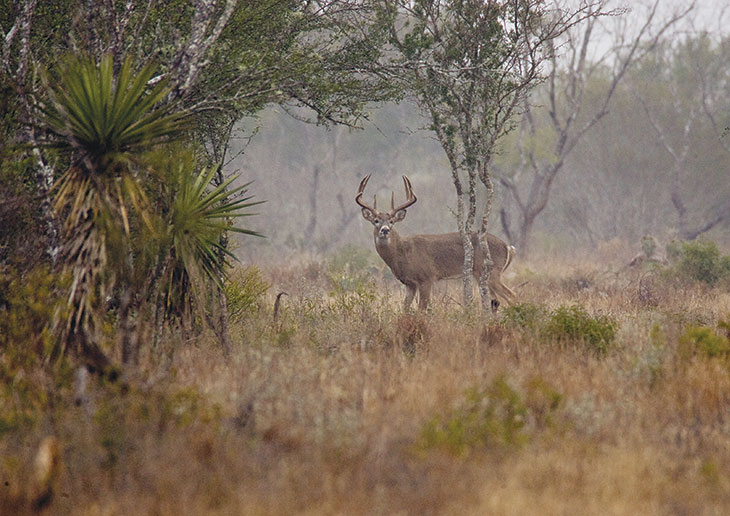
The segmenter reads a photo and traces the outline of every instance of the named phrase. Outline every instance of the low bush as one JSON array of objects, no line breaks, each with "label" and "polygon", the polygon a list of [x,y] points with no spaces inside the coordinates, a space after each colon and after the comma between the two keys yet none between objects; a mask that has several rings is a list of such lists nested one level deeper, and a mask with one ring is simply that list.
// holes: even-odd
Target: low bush
[{"label": "low bush", "polygon": [[[51,333],[51,324],[61,297],[60,292],[61,281],[58,276],[50,271],[48,267],[40,267],[23,274],[11,269],[0,273],[0,350],[5,350],[4,356],[13,356],[16,363],[34,362],[47,357],[53,352],[56,342]],[[17,346],[21,341],[23,346]]]},{"label": "low bush", "polygon": [[617,321],[609,316],[604,315],[592,316],[582,306],[574,305],[570,307],[562,306],[553,311],[543,330],[543,336],[548,339],[563,344],[582,343],[590,350],[600,356],[606,354],[613,345],[618,327]]},{"label": "low bush", "polygon": [[486,389],[472,388],[466,391],[458,407],[446,414],[430,419],[422,428],[416,448],[420,453],[433,449],[440,449],[462,458],[481,448],[494,448],[503,450],[522,446],[527,443],[536,431],[553,425],[555,412],[562,406],[563,396],[541,378],[532,379],[528,384],[524,395],[511,386],[504,377],[498,377]]},{"label": "low bush", "polygon": [[504,378],[499,377],[486,389],[471,388],[464,393],[464,398],[459,407],[442,416],[436,416],[425,423],[416,446],[417,450],[441,449],[457,456],[467,456],[476,448],[490,446],[503,447],[523,445],[528,439],[523,430],[527,409],[524,401],[518,392],[511,387]]},{"label": "low bush", "polygon": [[714,242],[706,240],[699,240],[691,242],[681,242],[678,258],[673,270],[679,277],[711,285],[715,285],[718,281],[730,278],[730,256],[723,256]]},{"label": "low bush", "polygon": [[[689,326],[680,337],[679,342],[681,354],[685,356],[703,356],[709,358],[726,358],[730,357],[730,342],[727,336],[719,335],[709,327],[705,326]],[[722,320],[719,325],[722,329],[726,323]]]},{"label": "low bush", "polygon": [[603,315],[593,316],[582,307],[578,305],[568,306],[561,306],[550,312],[545,306],[528,303],[523,303],[506,307],[502,313],[501,323],[510,328],[517,328],[536,336],[539,340],[564,344],[583,344],[598,355],[605,355],[613,345],[618,327],[617,322],[611,317]]},{"label": "low bush", "polygon": [[49,404],[57,386],[53,382],[60,384],[68,380],[67,368],[57,366],[55,380],[51,380],[48,364],[55,364],[55,360],[62,352],[57,338],[52,333],[51,325],[61,300],[59,287],[61,280],[46,267],[39,267],[24,274],[14,271],[0,272],[0,436],[7,431],[19,429],[33,423]]}]

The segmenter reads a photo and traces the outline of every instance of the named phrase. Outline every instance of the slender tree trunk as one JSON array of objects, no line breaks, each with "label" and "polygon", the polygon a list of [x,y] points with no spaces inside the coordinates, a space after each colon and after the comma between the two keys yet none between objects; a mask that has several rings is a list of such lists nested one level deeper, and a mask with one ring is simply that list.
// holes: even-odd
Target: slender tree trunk
[{"label": "slender tree trunk", "polygon": [[[230,336],[229,322],[227,300],[224,289],[214,285],[211,288],[213,292],[214,300],[212,306],[214,318],[209,318],[209,324],[214,331],[226,357],[230,356],[232,349],[232,344]],[[224,248],[227,248],[228,239],[225,235],[221,240]],[[219,251],[219,259],[224,260],[222,251]],[[221,278],[221,285],[225,279]]]},{"label": "slender tree trunk", "polygon": [[[463,298],[464,307],[471,305],[473,298],[473,281],[474,249],[471,235],[472,235],[476,210],[476,180],[473,173],[468,173],[468,183],[466,192],[459,174],[461,168],[454,147],[449,136],[444,133],[442,126],[435,124],[434,129],[450,164],[452,179],[455,188],[457,201],[457,224],[464,251],[464,260],[462,272]],[[437,118],[439,114],[431,107],[431,118]]]},{"label": "slender tree trunk", "polygon": [[224,292],[220,291],[218,293],[218,308],[219,312],[218,317],[218,325],[217,325],[219,333],[218,337],[225,355],[227,357],[231,355],[232,349],[232,344],[230,334],[227,300]]},{"label": "slender tree trunk", "polygon": [[309,200],[310,217],[304,232],[304,240],[303,245],[309,248],[314,240],[314,235],[317,224],[317,195],[319,188],[320,167],[315,165],[313,173],[312,184],[310,191]]},{"label": "slender tree trunk", "polygon": [[[457,214],[461,220],[459,222],[460,233],[464,250],[464,262],[462,271],[463,289],[463,300],[464,306],[469,306],[473,303],[474,246],[472,235],[474,232],[474,223],[476,215],[476,181],[473,173],[470,171],[468,178],[468,189],[460,197],[459,210]],[[466,196],[467,202],[463,201]]]},{"label": "slender tree trunk", "polygon": [[[27,128],[18,134],[15,139],[33,147],[32,153],[36,162],[37,170],[35,178],[40,201],[40,207],[45,226],[47,253],[54,264],[58,253],[58,232],[55,217],[53,211],[50,193],[54,180],[54,171],[36,146],[35,124],[32,123],[32,112],[31,97],[33,90],[33,81],[29,77],[31,54],[31,37],[32,21],[38,0],[27,0],[24,4],[14,25],[4,38],[1,55],[2,59],[0,63],[0,80],[4,74],[8,76],[8,84],[12,84],[20,106],[20,126]],[[18,35],[18,61],[17,68],[13,71],[11,65],[11,52],[13,41]]]},{"label": "slender tree trunk", "polygon": [[[215,300],[212,302],[213,317],[208,318],[209,324],[214,331],[226,357],[230,356],[232,349],[232,345],[230,336],[228,308],[226,295],[224,289],[214,285],[211,288]],[[230,139],[233,123],[228,126],[226,139],[226,144],[222,146],[221,158],[218,167],[214,182],[216,186],[222,185],[225,179],[223,172],[223,167],[227,147],[227,143]],[[222,249],[228,249],[228,234],[224,232],[221,236],[219,240],[221,247],[217,252],[217,259],[222,270],[226,258]],[[221,286],[226,278],[220,277]]]},{"label": "slender tree trunk", "polygon": [[46,246],[46,251],[52,262],[55,266],[59,251],[59,236],[56,217],[53,208],[52,198],[50,193],[54,183],[54,172],[53,167],[49,165],[39,149],[35,148],[33,152],[38,169],[36,175],[36,183],[40,196],[40,206],[45,228]]},{"label": "slender tree trunk", "polygon": [[464,252],[464,260],[462,273],[463,289],[463,302],[464,306],[469,306],[473,300],[473,280],[474,258],[474,249],[470,231],[466,227],[465,225],[460,224],[460,234],[462,241]]},{"label": "slender tree trunk", "polygon": [[533,228],[538,213],[533,214],[523,214],[520,218],[521,223],[516,233],[515,247],[521,256],[526,256],[529,251],[530,241]]},{"label": "slender tree trunk", "polygon": [[488,282],[493,267],[493,263],[487,237],[487,227],[492,205],[494,192],[494,188],[491,176],[486,166],[481,166],[480,175],[480,179],[486,190],[486,199],[479,232],[479,245],[483,255],[483,259],[482,270],[479,279],[479,285],[482,307],[486,314],[491,307],[491,301],[493,298],[493,294],[490,290]]}]

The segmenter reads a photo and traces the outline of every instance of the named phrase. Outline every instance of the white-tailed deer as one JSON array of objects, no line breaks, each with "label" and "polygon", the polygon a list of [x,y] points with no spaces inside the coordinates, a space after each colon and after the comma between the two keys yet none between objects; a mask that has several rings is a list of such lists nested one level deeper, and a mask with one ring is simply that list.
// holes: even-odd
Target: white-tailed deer
[{"label": "white-tailed deer", "polygon": [[[362,216],[373,224],[376,251],[390,268],[397,279],[406,285],[405,310],[409,309],[416,292],[419,294],[419,308],[424,309],[428,306],[432,286],[435,281],[461,277],[464,260],[464,250],[459,232],[442,234],[420,235],[402,237],[394,230],[394,225],[406,217],[406,209],[417,201],[408,178],[403,176],[407,200],[396,208],[393,196],[391,200],[391,211],[381,212],[376,209],[376,198],[372,207],[362,201],[363,192],[370,177],[369,173],[360,183],[355,200],[362,209]],[[498,298],[492,300],[492,308],[496,309],[500,301],[510,304],[515,300],[515,294],[502,282],[501,275],[510,264],[514,254],[514,248],[492,234],[486,234],[493,265],[488,282],[490,290]],[[478,279],[482,271],[483,255],[479,247],[476,233],[471,235],[474,248],[474,276]]]}]

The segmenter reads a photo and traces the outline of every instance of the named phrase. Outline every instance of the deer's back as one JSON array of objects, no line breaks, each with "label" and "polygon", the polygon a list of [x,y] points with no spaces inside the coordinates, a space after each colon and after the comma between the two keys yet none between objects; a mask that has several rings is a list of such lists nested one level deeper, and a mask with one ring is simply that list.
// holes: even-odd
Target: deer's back
[{"label": "deer's back", "polygon": [[[418,235],[402,238],[401,243],[401,251],[389,265],[398,279],[407,284],[418,283],[425,281],[460,277],[463,269],[464,253],[462,242],[458,232],[444,234],[428,235]],[[503,241],[494,235],[488,234],[487,237],[495,272],[501,272],[507,260],[507,246]],[[472,234],[472,243],[475,249],[474,268],[477,275],[481,272],[483,257],[478,245],[478,238],[476,234]]]}]

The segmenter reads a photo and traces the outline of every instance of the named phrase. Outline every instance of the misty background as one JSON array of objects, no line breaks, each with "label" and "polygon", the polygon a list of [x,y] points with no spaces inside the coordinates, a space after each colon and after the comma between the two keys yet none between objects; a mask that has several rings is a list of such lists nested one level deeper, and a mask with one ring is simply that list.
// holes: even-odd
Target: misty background
[{"label": "misty background", "polygon": [[[730,106],[730,42],[722,28],[728,6],[705,1],[633,63],[612,92],[606,114],[578,139],[552,183],[545,209],[537,216],[529,237],[529,253],[588,251],[610,242],[636,249],[643,235],[657,236],[661,246],[674,239],[708,238],[726,248],[730,243],[730,187],[728,177]],[[243,181],[253,181],[248,191],[266,203],[257,207],[257,216],[245,220],[246,226],[265,234],[265,239],[242,237],[236,252],[244,262],[285,261],[298,254],[327,255],[347,244],[373,250],[371,225],[363,219],[353,199],[359,182],[365,174],[373,174],[365,194],[369,202],[375,193],[380,207],[389,205],[392,191],[398,204],[405,196],[401,175],[409,175],[418,201],[397,228],[402,234],[455,232],[455,194],[447,158],[413,101],[372,106],[360,129],[304,123],[307,113],[274,106],[240,124],[229,148],[227,170],[240,172]],[[517,150],[529,146],[533,157],[548,164],[557,159],[552,147],[559,135],[550,123],[548,82],[535,89],[529,102],[536,129],[531,135],[519,128],[523,121],[515,118],[515,129],[501,142],[499,154],[494,158],[495,195],[489,230],[510,242],[503,219],[519,222],[518,208],[500,178],[514,181],[527,200],[535,179],[529,168],[517,176],[521,158]],[[568,42],[554,76],[561,88],[577,78],[585,83],[576,119],[589,119],[606,95],[614,61],[621,56],[621,43],[630,40],[645,13],[637,8],[623,16],[602,20],[601,33],[595,32],[588,46],[590,71],[570,69]],[[677,4],[667,2],[661,15],[667,16]],[[563,104],[575,102],[575,97],[562,100]]]}]

